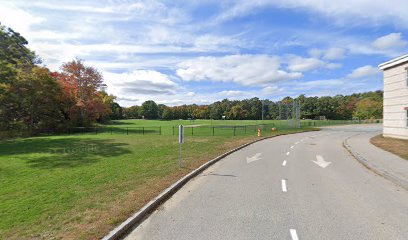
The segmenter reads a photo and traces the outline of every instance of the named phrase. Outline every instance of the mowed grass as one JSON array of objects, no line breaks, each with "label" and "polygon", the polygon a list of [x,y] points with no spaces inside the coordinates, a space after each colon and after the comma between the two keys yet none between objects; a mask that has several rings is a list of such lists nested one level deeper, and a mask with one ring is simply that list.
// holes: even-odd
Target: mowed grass
[{"label": "mowed grass", "polygon": [[402,158],[408,160],[408,140],[397,139],[391,138],[386,138],[381,135],[379,135],[374,137],[369,141],[376,146],[401,157]]},{"label": "mowed grass", "polygon": [[[102,237],[159,193],[178,179],[203,163],[222,153],[249,141],[257,138],[254,132],[245,135],[233,136],[229,135],[215,136],[187,136],[183,146],[184,168],[178,168],[179,151],[178,137],[169,135],[81,134],[66,136],[53,136],[19,139],[0,142],[0,239],[96,239]],[[294,130],[283,130],[273,133],[269,131],[263,134],[277,134],[310,130],[305,128]],[[139,124],[138,121],[124,121],[118,124]],[[143,120],[144,124],[156,124],[156,122]]]},{"label": "mowed grass", "polygon": [[182,125],[186,127],[186,134],[191,134],[191,127],[194,135],[213,135],[212,128],[214,126],[214,135],[233,135],[233,131],[232,127],[234,126],[238,127],[236,133],[242,135],[244,132],[243,126],[247,126],[247,130],[254,130],[256,126],[262,124],[270,126],[277,126],[284,129],[288,128],[288,121],[284,120],[225,120],[173,120],[169,121],[163,120],[153,120],[131,119],[129,120],[117,120],[113,121],[109,124],[100,125],[101,129],[98,129],[98,133],[106,133],[110,134],[112,129],[113,134],[118,133],[127,134],[142,134],[142,127],[144,127],[145,134],[158,134],[167,135],[178,135],[178,126]]},{"label": "mowed grass", "polygon": [[[182,125],[186,126],[186,134],[191,135],[192,130],[194,135],[209,136],[213,134],[213,126],[214,128],[214,135],[223,135],[230,136],[234,134],[233,127],[236,126],[236,135],[245,135],[255,131],[259,126],[264,125],[264,131],[269,131],[271,127],[276,127],[279,129],[289,129],[293,128],[290,120],[210,120],[204,120],[200,119],[194,120],[173,120],[169,121],[163,120],[154,120],[132,119],[127,120],[116,120],[111,122],[110,124],[100,125],[97,131],[99,133],[112,134],[142,134],[142,126],[144,129],[145,134],[178,135],[178,126]],[[301,127],[313,127],[344,124],[354,124],[357,122],[350,120],[329,120],[325,121],[313,120],[301,120]],[[92,128],[90,131],[94,131]]]}]

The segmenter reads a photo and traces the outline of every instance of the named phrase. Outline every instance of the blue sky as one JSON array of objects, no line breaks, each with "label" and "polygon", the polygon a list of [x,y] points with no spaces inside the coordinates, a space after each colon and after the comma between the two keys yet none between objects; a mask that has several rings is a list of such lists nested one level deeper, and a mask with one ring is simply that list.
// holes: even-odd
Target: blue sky
[{"label": "blue sky", "polygon": [[167,105],[191,104],[208,104],[224,98],[239,99],[255,97],[276,100],[286,96],[295,96],[302,94],[313,96],[344,94],[382,89],[381,72],[377,69],[378,64],[408,52],[408,13],[408,0],[344,0],[340,1],[308,0],[255,0],[161,1],[151,0],[131,1],[126,0],[94,1],[38,1],[0,0],[0,22],[21,33],[29,42],[29,47],[35,51],[50,69],[57,70],[62,63],[77,57],[101,71],[108,86],[107,91],[117,96],[120,104],[125,106],[140,105],[143,101],[151,99]]}]

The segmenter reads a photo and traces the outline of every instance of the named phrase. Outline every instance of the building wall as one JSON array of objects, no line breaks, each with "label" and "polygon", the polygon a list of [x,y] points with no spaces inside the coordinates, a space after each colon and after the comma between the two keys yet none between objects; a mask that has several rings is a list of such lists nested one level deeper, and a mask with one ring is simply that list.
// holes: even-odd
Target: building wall
[{"label": "building wall", "polygon": [[408,139],[407,113],[405,109],[408,107],[408,96],[407,75],[408,61],[406,63],[384,70],[384,110],[383,133],[384,137],[392,137],[397,138]]}]

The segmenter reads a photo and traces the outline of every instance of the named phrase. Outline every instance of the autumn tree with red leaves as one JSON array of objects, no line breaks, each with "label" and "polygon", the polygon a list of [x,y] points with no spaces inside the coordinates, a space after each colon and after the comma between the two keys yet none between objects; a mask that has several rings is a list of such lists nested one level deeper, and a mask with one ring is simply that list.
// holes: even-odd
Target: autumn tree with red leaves
[{"label": "autumn tree with red leaves", "polygon": [[104,103],[103,95],[100,90],[105,87],[102,75],[96,68],[85,66],[82,60],[77,59],[63,64],[61,68],[61,73],[55,73],[63,92],[64,111],[66,116],[74,126],[89,126],[111,113],[110,107]]}]

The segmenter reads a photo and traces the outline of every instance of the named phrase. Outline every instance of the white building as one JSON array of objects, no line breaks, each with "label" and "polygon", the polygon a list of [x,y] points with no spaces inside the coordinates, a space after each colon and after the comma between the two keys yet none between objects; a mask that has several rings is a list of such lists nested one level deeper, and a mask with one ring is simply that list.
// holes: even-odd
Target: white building
[{"label": "white building", "polygon": [[383,136],[404,139],[408,139],[408,54],[402,56],[381,64],[378,67],[383,70],[384,78],[384,106],[383,129]]}]

